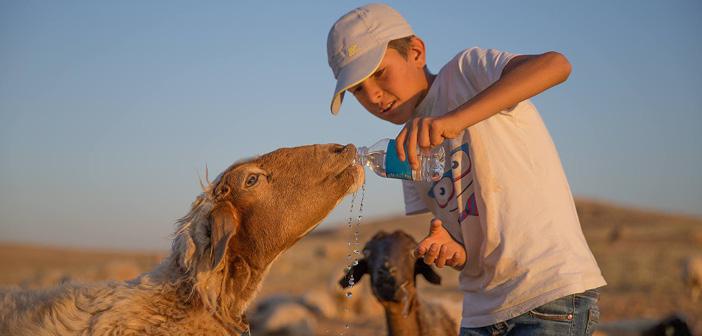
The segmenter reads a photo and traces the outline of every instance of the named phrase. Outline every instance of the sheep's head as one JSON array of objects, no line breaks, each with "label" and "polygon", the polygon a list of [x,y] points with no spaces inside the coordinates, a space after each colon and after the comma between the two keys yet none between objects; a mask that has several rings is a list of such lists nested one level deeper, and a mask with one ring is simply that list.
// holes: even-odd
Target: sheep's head
[{"label": "sheep's head", "polygon": [[390,234],[381,231],[365,244],[363,251],[364,257],[356,265],[352,267],[340,281],[340,285],[345,288],[350,286],[351,276],[356,283],[366,274],[370,274],[371,287],[375,296],[384,306],[395,303],[401,303],[404,307],[403,311],[405,311],[410,298],[415,292],[416,276],[421,273],[430,283],[441,284],[441,278],[430,266],[414,256],[413,252],[416,248],[417,244],[413,237],[402,231],[396,231]]},{"label": "sheep's head", "polygon": [[[289,247],[321,222],[342,198],[346,194],[359,189],[363,178],[362,167],[352,164],[356,153],[354,145],[313,145],[302,147],[280,149],[247,162],[236,164],[225,171],[213,184],[214,205],[212,214],[213,234],[220,228],[225,230],[221,233],[233,235],[226,246],[250,257],[253,262],[262,255],[276,254]],[[221,222],[226,225],[216,225]]]},{"label": "sheep's head", "polygon": [[[244,162],[236,163],[223,172],[215,181],[204,188],[204,192],[196,199],[189,214],[181,220],[173,248],[176,261],[180,267],[192,281],[193,287],[200,295],[208,309],[215,311],[228,308],[221,302],[225,293],[246,292],[252,284],[247,280],[252,276],[260,278],[274,259],[319,224],[347,193],[356,191],[363,182],[363,168],[353,163],[356,153],[355,147],[330,144],[281,149]],[[236,274],[236,282],[228,281]]]}]

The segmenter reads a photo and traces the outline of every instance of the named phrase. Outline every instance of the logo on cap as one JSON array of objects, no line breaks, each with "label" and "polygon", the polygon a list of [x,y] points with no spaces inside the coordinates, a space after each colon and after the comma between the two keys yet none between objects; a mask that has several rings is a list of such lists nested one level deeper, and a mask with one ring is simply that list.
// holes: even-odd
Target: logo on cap
[{"label": "logo on cap", "polygon": [[359,49],[357,44],[354,44],[347,48],[347,57],[352,57],[358,52],[358,48]]}]

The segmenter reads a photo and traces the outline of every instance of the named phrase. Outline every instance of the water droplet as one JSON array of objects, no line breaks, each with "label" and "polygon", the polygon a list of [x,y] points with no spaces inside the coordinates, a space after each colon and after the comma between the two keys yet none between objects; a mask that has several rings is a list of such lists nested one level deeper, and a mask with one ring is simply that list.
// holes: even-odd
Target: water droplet
[{"label": "water droplet", "polygon": [[[352,253],[358,255],[360,252],[358,247],[360,244],[360,226],[362,217],[365,194],[365,182],[362,186],[360,201],[358,209],[358,213],[354,222],[354,207],[357,196],[357,193],[353,193],[352,197],[347,225],[351,232],[353,230],[353,239],[350,238],[347,244],[349,249],[346,259],[351,261]],[[345,272],[349,273],[353,266],[357,266],[359,263],[358,259],[355,259],[352,264],[345,267]],[[352,287],[356,284],[353,274],[349,274],[348,284]],[[347,291],[345,294],[347,298],[352,298],[353,295],[351,291]],[[345,312],[349,312],[349,303],[343,306]],[[345,329],[349,329],[351,325],[347,322],[345,325]],[[345,332],[341,331],[338,335],[343,336]]]}]

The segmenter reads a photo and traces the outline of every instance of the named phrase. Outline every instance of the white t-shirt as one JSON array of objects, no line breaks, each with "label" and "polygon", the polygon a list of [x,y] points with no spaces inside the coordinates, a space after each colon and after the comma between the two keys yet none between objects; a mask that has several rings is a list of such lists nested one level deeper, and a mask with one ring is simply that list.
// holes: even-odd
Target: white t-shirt
[{"label": "white t-shirt", "polygon": [[[447,171],[441,180],[433,183],[402,181],[407,214],[432,211],[454,238],[464,244],[467,252],[467,262],[460,274],[459,285],[464,294],[462,327],[481,327],[507,320],[561,297],[606,285],[605,281],[583,235],[568,183],[555,147],[538,112],[528,99],[508,110],[504,110],[468,128],[456,138],[444,141]],[[426,96],[415,111],[415,116],[440,116],[456,108],[498,80],[505,66],[515,55],[491,49],[470,48],[459,53],[440,70]]]}]

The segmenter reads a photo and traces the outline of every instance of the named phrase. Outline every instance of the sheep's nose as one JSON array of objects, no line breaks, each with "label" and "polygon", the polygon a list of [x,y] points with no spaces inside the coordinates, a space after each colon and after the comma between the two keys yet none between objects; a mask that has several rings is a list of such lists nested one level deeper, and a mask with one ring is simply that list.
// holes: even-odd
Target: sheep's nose
[{"label": "sheep's nose", "polygon": [[337,144],[333,145],[331,149],[332,153],[337,154],[342,154],[346,153],[351,150],[355,150],[355,146],[352,144],[342,145]]},{"label": "sheep's nose", "polygon": [[388,272],[379,270],[375,275],[373,282],[373,289],[378,298],[384,301],[390,301],[394,300],[396,292],[396,281]]}]

